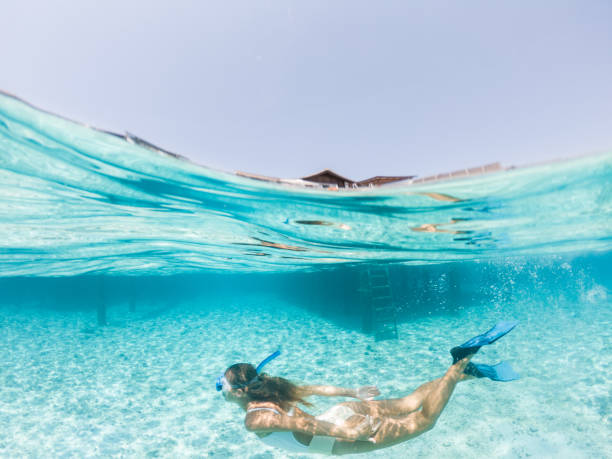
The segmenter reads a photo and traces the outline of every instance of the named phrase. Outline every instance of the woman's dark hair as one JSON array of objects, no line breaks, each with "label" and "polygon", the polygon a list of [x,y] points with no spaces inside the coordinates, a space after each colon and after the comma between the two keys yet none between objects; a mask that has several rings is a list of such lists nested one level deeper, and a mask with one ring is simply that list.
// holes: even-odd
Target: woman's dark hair
[{"label": "woman's dark hair", "polygon": [[252,401],[269,401],[277,404],[284,410],[288,410],[293,404],[300,403],[307,406],[312,405],[304,399],[304,395],[299,387],[288,380],[280,377],[272,377],[264,373],[258,375],[254,366],[247,363],[238,363],[231,366],[226,370],[225,375],[229,383],[233,386],[243,385],[248,398]]}]

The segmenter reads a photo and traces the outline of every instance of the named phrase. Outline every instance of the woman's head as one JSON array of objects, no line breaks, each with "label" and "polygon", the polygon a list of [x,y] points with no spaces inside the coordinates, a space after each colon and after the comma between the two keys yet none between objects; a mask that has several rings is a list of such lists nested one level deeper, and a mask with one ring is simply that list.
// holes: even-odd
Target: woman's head
[{"label": "woman's head", "polygon": [[252,364],[246,363],[238,363],[228,367],[224,374],[224,375],[228,382],[232,387],[243,387],[256,380],[258,376],[256,369]]},{"label": "woman's head", "polygon": [[306,405],[311,404],[304,400],[302,392],[298,386],[283,378],[277,377],[271,377],[264,373],[257,374],[256,368],[252,365],[247,363],[238,363],[231,366],[226,370],[224,375],[227,383],[223,390],[225,398],[228,400],[242,403],[254,401],[264,401],[276,403],[282,408],[286,410],[292,405],[299,403]]}]

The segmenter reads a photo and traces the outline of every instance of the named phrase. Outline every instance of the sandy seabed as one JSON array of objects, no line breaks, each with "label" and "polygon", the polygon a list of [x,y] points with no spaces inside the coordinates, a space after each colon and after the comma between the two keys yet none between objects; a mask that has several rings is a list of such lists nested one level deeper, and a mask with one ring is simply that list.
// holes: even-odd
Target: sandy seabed
[{"label": "sandy seabed", "polygon": [[[578,305],[561,305],[530,302],[466,307],[453,315],[429,315],[399,325],[400,340],[375,343],[370,336],[351,330],[273,297],[247,297],[229,304],[200,308],[184,303],[156,316],[118,305],[109,311],[109,327],[96,328],[94,313],[8,305],[0,306],[0,457],[232,457],[269,458],[302,457],[267,447],[243,427],[244,413],[236,406],[226,403],[214,387],[215,378],[231,363],[242,361],[258,362],[281,345],[283,354],[267,367],[265,371],[309,384],[323,383],[352,387],[376,383],[385,398],[405,395],[424,382],[442,375],[450,363],[449,348],[491,327],[497,320],[516,319],[522,321],[514,331],[493,345],[483,348],[473,361],[487,363],[508,360],[522,376],[521,380],[504,384],[481,379],[460,384],[434,429],[413,440],[361,457],[510,458],[520,457],[591,458],[611,457],[612,309],[606,294],[593,294]],[[315,399],[315,415],[341,399]]]}]

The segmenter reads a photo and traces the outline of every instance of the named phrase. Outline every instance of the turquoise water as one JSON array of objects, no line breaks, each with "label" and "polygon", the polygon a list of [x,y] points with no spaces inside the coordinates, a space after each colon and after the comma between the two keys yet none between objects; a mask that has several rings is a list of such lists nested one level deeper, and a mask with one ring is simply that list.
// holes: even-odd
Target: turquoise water
[{"label": "turquoise water", "polygon": [[[0,95],[0,388],[0,457],[289,457],[286,453],[267,447],[245,430],[239,409],[226,403],[214,389],[214,377],[233,361],[258,361],[281,345],[284,353],[266,369],[299,382],[355,386],[377,383],[384,397],[397,397],[444,373],[450,362],[449,349],[503,319],[520,319],[517,329],[473,359],[482,363],[508,359],[523,378],[510,384],[479,380],[460,384],[433,431],[367,457],[608,457],[611,449],[612,301],[612,154],[600,155],[449,181],[333,193],[268,184],[210,170],[35,109],[14,98]],[[361,328],[360,272],[370,266],[388,265],[398,321],[398,340],[377,341]],[[311,412],[318,413],[339,400],[321,400]]]}]

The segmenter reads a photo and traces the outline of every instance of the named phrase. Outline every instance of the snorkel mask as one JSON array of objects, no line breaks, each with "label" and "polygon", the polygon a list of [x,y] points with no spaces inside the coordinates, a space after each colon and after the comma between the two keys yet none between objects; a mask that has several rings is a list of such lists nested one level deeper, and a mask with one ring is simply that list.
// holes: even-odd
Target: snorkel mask
[{"label": "snorkel mask", "polygon": [[264,366],[277,357],[281,354],[280,349],[271,354],[262,361],[257,365],[256,370],[257,376],[250,381],[245,384],[239,384],[231,385],[227,380],[223,372],[216,380],[216,391],[222,391],[224,388],[226,392],[227,391],[234,389],[245,387],[255,381],[260,373]]}]

